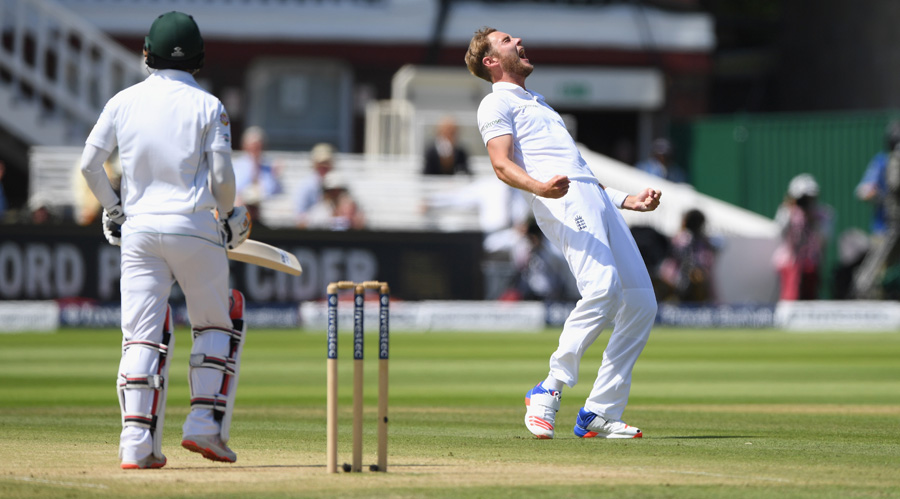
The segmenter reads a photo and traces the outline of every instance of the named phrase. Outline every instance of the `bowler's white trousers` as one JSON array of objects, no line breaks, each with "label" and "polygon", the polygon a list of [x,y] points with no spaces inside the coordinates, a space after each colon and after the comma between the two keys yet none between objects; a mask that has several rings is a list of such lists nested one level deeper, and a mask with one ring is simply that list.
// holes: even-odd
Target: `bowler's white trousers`
[{"label": "bowler's white trousers", "polygon": [[620,420],[629,397],[633,367],[647,341],[656,315],[657,305],[651,281],[641,255],[625,221],[606,193],[596,181],[573,180],[566,195],[558,199],[535,197],[532,205],[536,220],[543,232],[563,253],[576,279],[581,298],[565,323],[557,349],[550,358],[550,375],[570,387],[577,384],[580,362],[584,353],[607,326],[614,326],[591,392],[583,407],[607,419]]},{"label": "bowler's white trousers", "polygon": [[[163,331],[170,291],[176,279],[184,293],[190,322],[193,328],[214,327],[231,329],[227,254],[220,241],[216,220],[210,211],[188,215],[141,215],[128,218],[122,229],[121,274],[121,323],[124,341],[142,340],[158,343],[163,342]],[[149,455],[152,445],[149,429],[124,427],[120,440],[120,447],[126,459],[139,459]],[[129,348],[120,361],[120,373],[155,373],[159,356],[146,348]],[[183,429],[185,435],[205,435],[219,433],[219,427],[210,409],[190,411]],[[222,334],[203,334],[195,340],[194,350],[211,356],[226,357],[229,349],[229,336]],[[201,393],[214,394],[222,374],[203,369],[191,374],[193,387]],[[152,393],[148,390],[128,390],[125,395],[131,411],[151,413]]]}]

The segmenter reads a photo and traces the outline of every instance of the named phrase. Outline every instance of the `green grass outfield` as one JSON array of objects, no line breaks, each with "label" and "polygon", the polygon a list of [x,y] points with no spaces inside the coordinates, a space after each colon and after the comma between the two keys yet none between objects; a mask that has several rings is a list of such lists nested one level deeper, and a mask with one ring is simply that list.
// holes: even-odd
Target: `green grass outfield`
[{"label": "green grass outfield", "polygon": [[[544,497],[900,497],[900,334],[787,333],[778,331],[656,329],[635,370],[631,401],[624,419],[644,430],[643,440],[580,440],[571,433],[575,416],[589,390],[601,357],[602,338],[585,357],[579,385],[564,392],[555,441],[533,440],[523,426],[523,393],[546,375],[547,359],[556,344],[557,332],[527,334],[395,333],[392,337],[389,472],[329,475],[325,471],[325,332],[250,330],[246,344],[231,446],[239,456],[236,464],[213,463],[180,448],[180,427],[188,407],[186,368],[191,339],[181,326],[174,354],[164,442],[168,463],[162,470],[123,471],[118,468],[117,447],[120,419],[114,385],[121,339],[117,331],[65,330],[55,334],[0,334],[0,497]],[[350,460],[350,336],[341,332],[341,462]],[[375,462],[376,359],[367,365],[365,463]],[[374,358],[375,334],[367,335],[367,354]]]}]

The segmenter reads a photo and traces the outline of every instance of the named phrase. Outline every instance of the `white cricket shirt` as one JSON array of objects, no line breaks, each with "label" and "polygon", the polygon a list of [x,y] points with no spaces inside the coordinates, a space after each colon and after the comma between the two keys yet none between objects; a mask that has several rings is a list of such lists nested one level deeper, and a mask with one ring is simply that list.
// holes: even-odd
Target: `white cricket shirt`
[{"label": "white cricket shirt", "polygon": [[216,203],[208,184],[210,167],[208,151],[231,152],[230,122],[224,107],[218,99],[201,88],[188,72],[177,70],[157,70],[146,79],[116,94],[106,105],[85,143],[112,152],[118,145],[122,171],[122,205],[128,217],[145,214],[189,214],[216,209]]},{"label": "white cricket shirt", "polygon": [[580,179],[597,182],[593,174],[582,157],[559,114],[546,104],[542,95],[527,90],[513,83],[498,82],[493,84],[493,92],[482,100],[477,113],[478,125],[485,145],[493,138],[504,135],[512,135],[514,142],[514,161],[536,180],[544,182],[556,175],[565,175],[574,180]]}]

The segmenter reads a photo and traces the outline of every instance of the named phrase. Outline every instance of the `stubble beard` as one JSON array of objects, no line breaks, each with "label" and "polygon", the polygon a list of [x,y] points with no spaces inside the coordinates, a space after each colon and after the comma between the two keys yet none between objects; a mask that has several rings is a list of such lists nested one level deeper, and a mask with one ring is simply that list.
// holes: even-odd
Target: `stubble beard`
[{"label": "stubble beard", "polygon": [[531,74],[534,68],[532,65],[527,65],[516,55],[501,60],[501,67],[505,73],[525,78]]}]

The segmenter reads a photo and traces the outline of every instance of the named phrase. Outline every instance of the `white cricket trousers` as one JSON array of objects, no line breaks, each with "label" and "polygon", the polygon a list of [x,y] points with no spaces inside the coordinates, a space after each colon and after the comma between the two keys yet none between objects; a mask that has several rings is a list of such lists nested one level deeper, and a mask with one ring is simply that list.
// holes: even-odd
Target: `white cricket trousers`
[{"label": "white cricket trousers", "polygon": [[[144,340],[156,343],[162,342],[168,299],[176,279],[184,293],[190,322],[193,328],[204,327],[232,328],[229,312],[229,276],[226,252],[221,244],[216,221],[212,213],[204,212],[188,215],[144,215],[129,217],[123,228],[121,259],[121,323],[124,341]],[[145,348],[128,348],[120,363],[120,373],[155,373],[159,355]],[[149,430],[133,427],[124,427],[119,444],[126,457],[142,458],[150,453],[152,446]],[[190,411],[183,429],[185,435],[218,434],[219,428],[210,410],[200,411]],[[223,334],[204,334],[196,339],[192,351],[225,358],[229,348],[229,337]],[[151,390],[127,390],[125,396],[129,411],[151,413],[152,395]],[[201,369],[191,374],[193,383],[202,392],[214,393],[221,375],[208,369]]]},{"label": "white cricket trousers", "polygon": [[651,281],[641,255],[625,221],[604,190],[595,182],[572,179],[567,195],[559,199],[534,198],[533,209],[537,223],[545,234],[563,253],[576,279],[581,298],[567,319],[559,339],[559,346],[550,359],[550,375],[570,387],[577,383],[580,364],[583,355],[607,326],[614,326],[591,392],[584,405],[586,409],[608,419],[620,420],[628,401],[634,364],[645,346],[656,315],[657,305]]}]

